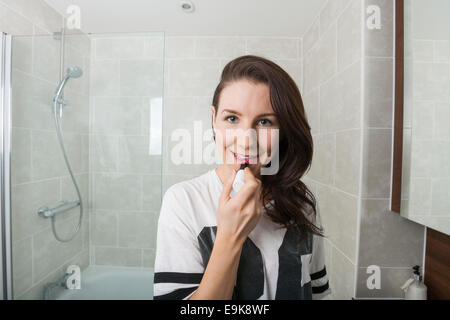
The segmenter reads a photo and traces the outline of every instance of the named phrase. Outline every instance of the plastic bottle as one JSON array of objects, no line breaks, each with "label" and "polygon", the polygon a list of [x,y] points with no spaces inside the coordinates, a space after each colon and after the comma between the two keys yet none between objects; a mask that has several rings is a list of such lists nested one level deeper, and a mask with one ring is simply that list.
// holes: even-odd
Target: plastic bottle
[{"label": "plastic bottle", "polygon": [[408,279],[405,284],[401,287],[405,293],[405,300],[427,300],[427,286],[423,283],[421,274],[420,273],[420,266],[417,265],[413,267],[414,272],[413,273],[413,278]]}]

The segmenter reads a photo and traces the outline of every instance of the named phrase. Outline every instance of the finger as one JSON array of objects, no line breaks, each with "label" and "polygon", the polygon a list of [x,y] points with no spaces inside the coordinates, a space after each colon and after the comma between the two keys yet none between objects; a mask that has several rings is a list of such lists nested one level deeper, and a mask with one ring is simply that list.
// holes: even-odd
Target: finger
[{"label": "finger", "polygon": [[251,169],[248,167],[247,166],[244,170],[244,180],[245,182],[250,181],[255,181],[259,180],[253,173]]},{"label": "finger", "polygon": [[237,171],[235,168],[232,172],[232,173],[225,182],[223,186],[223,189],[219,199],[219,204],[221,204],[221,205],[227,202],[230,198],[230,193],[232,189],[233,183],[237,173]]}]

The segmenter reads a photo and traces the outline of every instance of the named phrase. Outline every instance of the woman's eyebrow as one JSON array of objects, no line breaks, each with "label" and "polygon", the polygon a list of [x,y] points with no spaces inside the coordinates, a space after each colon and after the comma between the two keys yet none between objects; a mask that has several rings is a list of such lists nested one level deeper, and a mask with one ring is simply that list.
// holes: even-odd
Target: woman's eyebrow
[{"label": "woman's eyebrow", "polygon": [[[241,116],[240,115],[242,114],[237,111],[229,109],[225,109],[221,112],[224,113],[222,112],[227,112]],[[266,113],[258,115],[258,117],[269,116],[276,116],[276,114],[274,113]]]}]

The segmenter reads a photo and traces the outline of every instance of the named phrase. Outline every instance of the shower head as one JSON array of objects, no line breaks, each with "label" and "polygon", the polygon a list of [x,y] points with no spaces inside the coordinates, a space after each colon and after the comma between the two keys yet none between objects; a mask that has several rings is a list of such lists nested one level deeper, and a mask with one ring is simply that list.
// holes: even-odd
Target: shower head
[{"label": "shower head", "polygon": [[67,82],[70,78],[80,78],[83,73],[81,68],[77,66],[72,66],[67,69],[65,77],[63,79],[56,90],[55,93],[54,101],[58,101],[62,93],[62,91]]},{"label": "shower head", "polygon": [[82,76],[83,72],[81,68],[77,66],[71,66],[73,67],[69,67],[67,70],[66,76],[73,78],[78,78]]}]

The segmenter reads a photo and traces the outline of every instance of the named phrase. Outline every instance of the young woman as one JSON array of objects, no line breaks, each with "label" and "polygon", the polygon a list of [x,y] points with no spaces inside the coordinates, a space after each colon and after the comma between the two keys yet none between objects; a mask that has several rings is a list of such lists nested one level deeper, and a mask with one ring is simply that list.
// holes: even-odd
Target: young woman
[{"label": "young woman", "polygon": [[[217,149],[224,159],[223,164],[196,178],[178,183],[170,187],[164,195],[158,223],[154,281],[154,299],[253,299],[322,299],[330,293],[325,265],[322,226],[314,195],[300,179],[310,166],[313,153],[312,139],[299,90],[292,78],[276,64],[264,58],[248,55],[231,60],[225,67],[213,98],[211,111]],[[233,181],[242,162],[250,163],[244,170],[244,184],[239,191],[231,196]],[[278,154],[278,171],[274,174],[261,174],[262,168],[271,167],[274,154]],[[237,139],[229,132],[256,132]]]}]

